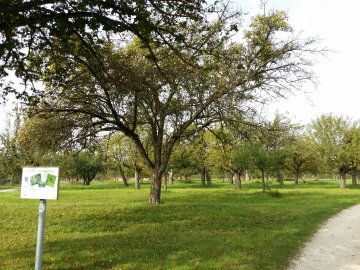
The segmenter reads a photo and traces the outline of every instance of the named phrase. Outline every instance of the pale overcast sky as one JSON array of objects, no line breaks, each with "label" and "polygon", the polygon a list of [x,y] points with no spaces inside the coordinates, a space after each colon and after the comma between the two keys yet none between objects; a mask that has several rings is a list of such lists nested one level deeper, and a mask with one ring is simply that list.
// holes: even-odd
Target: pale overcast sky
[{"label": "pale overcast sky", "polygon": [[[316,36],[322,39],[322,46],[335,52],[329,53],[327,58],[321,58],[319,63],[313,68],[318,77],[319,83],[317,90],[313,91],[306,96],[301,93],[298,95],[271,105],[268,110],[272,112],[278,111],[279,113],[286,114],[296,123],[306,124],[324,113],[332,113],[336,115],[350,116],[354,119],[360,119],[358,106],[360,105],[360,95],[358,79],[358,66],[360,62],[360,38],[358,37],[360,22],[360,0],[268,0],[268,7],[287,11],[289,13],[290,23],[293,27],[295,31],[302,31],[304,36]],[[253,14],[261,12],[260,5],[260,0],[233,0],[236,5]],[[5,119],[5,112],[4,108],[0,108],[0,129],[3,128]],[[6,110],[8,110],[13,106],[9,103]],[[309,91],[314,89],[303,89]]]},{"label": "pale overcast sky", "polygon": [[[268,0],[268,7],[287,11],[289,14],[289,20],[295,31],[302,31],[304,36],[315,36],[322,39],[321,46],[326,47],[334,52],[328,53],[327,58],[320,58],[319,63],[313,67],[318,78],[319,84],[316,90],[307,95],[300,94],[287,100],[270,105],[270,111],[278,111],[289,116],[294,122],[306,124],[324,113],[331,113],[341,116],[348,116],[355,120],[360,119],[359,111],[360,99],[359,82],[358,82],[360,58],[360,40],[359,36],[360,16],[360,0]],[[260,0],[236,0],[237,4],[252,13],[256,13],[260,11]]]}]

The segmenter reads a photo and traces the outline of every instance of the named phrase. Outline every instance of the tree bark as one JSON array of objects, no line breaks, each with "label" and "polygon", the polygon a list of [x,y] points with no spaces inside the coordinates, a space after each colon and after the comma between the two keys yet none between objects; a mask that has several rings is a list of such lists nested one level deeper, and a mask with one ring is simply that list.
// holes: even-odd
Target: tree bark
[{"label": "tree bark", "polygon": [[206,170],[207,169],[203,168],[201,170],[201,185],[204,186],[205,186],[206,182]]},{"label": "tree bark", "polygon": [[345,189],[346,187],[346,172],[340,172],[340,189]]},{"label": "tree bark", "polygon": [[263,193],[265,193],[266,184],[265,183],[265,171],[263,170],[261,170],[261,177],[262,181]]},{"label": "tree bark", "polygon": [[127,179],[127,178],[122,167],[123,166],[119,166],[119,172],[125,186],[128,187],[129,185]]},{"label": "tree bark", "polygon": [[283,176],[282,175],[281,170],[277,170],[277,178],[279,185],[283,186],[284,184]]},{"label": "tree bark", "polygon": [[298,185],[299,183],[299,173],[296,172],[295,175],[295,184]]},{"label": "tree bark", "polygon": [[357,175],[356,171],[354,171],[351,173],[352,177],[352,185],[357,185]]},{"label": "tree bark", "polygon": [[158,170],[154,170],[153,173],[152,178],[150,191],[149,204],[159,204],[161,203],[160,199],[161,193],[161,185],[162,175]]},{"label": "tree bark", "polygon": [[141,171],[140,169],[136,167],[135,170],[135,189],[138,190],[140,189],[140,171]]},{"label": "tree bark", "polygon": [[211,176],[208,169],[205,169],[205,176],[207,185],[211,185]]},{"label": "tree bark", "polygon": [[164,191],[167,191],[167,188],[168,178],[166,173],[164,173]]},{"label": "tree bark", "polygon": [[233,179],[234,181],[234,175],[231,171],[229,174],[229,180],[230,184],[233,184],[234,183]]},{"label": "tree bark", "polygon": [[241,189],[241,173],[239,172],[235,172],[235,185],[236,189]]}]

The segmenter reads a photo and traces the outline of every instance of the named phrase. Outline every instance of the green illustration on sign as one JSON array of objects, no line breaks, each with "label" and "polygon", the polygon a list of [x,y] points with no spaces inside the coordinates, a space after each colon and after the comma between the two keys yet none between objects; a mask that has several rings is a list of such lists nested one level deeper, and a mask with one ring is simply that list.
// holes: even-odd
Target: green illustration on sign
[{"label": "green illustration on sign", "polygon": [[50,187],[54,187],[56,180],[56,176],[49,173],[47,176],[47,178],[45,184]]},{"label": "green illustration on sign", "polygon": [[42,174],[37,174],[30,177],[31,186],[39,185],[37,186],[40,187],[44,188],[45,186],[54,187],[56,182],[56,176],[52,174],[49,173],[46,178],[46,181],[43,181],[41,175]]},{"label": "green illustration on sign", "polygon": [[32,186],[35,185],[40,184],[42,182],[41,179],[41,174],[37,174],[32,176],[31,175],[30,181]]}]

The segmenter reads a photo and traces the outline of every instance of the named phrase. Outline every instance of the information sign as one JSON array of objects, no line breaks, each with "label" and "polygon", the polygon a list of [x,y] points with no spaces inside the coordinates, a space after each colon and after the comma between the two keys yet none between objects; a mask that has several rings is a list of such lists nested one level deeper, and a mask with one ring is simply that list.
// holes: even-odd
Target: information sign
[{"label": "information sign", "polygon": [[21,198],[26,199],[49,199],[56,200],[58,197],[58,188],[59,182],[58,178],[59,172],[59,167],[25,167],[23,169],[21,189]]}]

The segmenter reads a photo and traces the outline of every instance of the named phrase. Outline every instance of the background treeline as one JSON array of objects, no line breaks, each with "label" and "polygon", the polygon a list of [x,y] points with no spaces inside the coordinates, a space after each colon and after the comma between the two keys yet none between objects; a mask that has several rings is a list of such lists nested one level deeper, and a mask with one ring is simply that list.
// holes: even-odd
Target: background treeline
[{"label": "background treeline", "polygon": [[[297,184],[304,182],[308,178],[329,178],[340,179],[340,187],[344,188],[347,175],[352,177],[352,183],[356,185],[360,167],[360,130],[359,123],[344,117],[334,116],[330,114],[319,117],[306,126],[295,125],[288,119],[282,116],[276,116],[270,121],[254,121],[234,126],[219,123],[188,137],[184,137],[176,144],[162,181],[165,186],[179,180],[188,181],[194,176],[200,178],[202,185],[210,185],[213,177],[232,182],[236,188],[241,188],[241,180],[261,179],[264,191],[268,189],[269,180],[284,184],[284,181],[291,181]],[[88,185],[95,179],[101,180],[122,181],[127,186],[134,183],[136,189],[140,189],[141,181],[151,179],[151,172],[146,166],[133,142],[121,133],[108,133],[74,144],[67,144],[63,137],[61,143],[54,132],[47,133],[50,129],[56,131],[56,123],[37,118],[22,119],[17,111],[14,120],[8,121],[6,130],[0,136],[0,184],[20,184],[22,166],[60,166],[62,180]],[[146,142],[147,131],[143,130],[141,134]],[[150,148],[151,141],[145,144]]]}]

